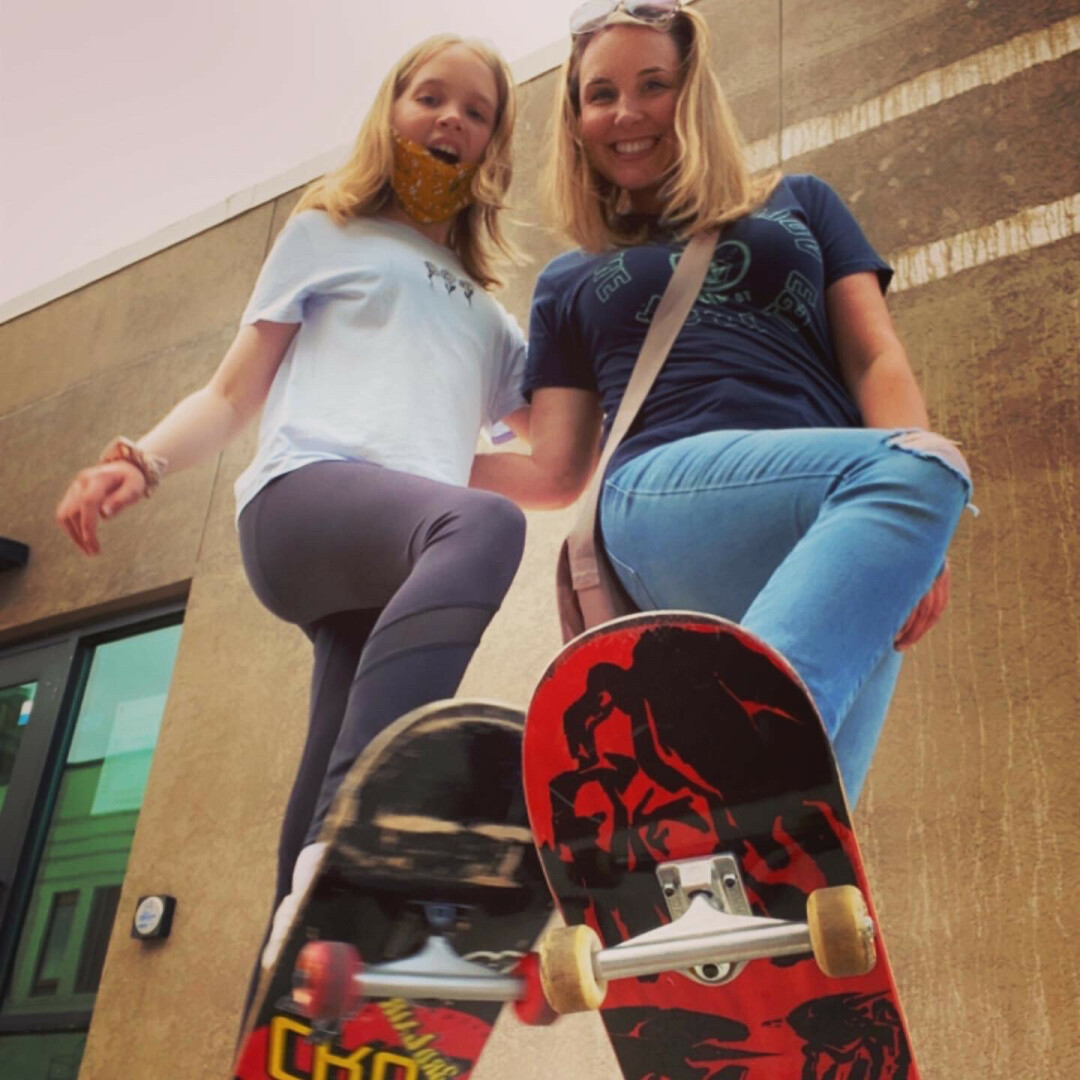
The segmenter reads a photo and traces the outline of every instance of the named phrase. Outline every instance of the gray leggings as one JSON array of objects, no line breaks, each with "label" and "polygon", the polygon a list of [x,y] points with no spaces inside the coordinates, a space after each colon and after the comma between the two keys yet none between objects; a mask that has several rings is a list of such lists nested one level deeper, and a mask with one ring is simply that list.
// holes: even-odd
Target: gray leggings
[{"label": "gray leggings", "polygon": [[524,543],[525,518],[515,505],[498,495],[444,484],[362,462],[318,462],[274,480],[245,507],[238,522],[243,563],[256,595],[272,613],[301,627],[315,645],[308,736],[285,815],[279,849],[276,905],[289,890],[292,868],[301,847],[314,841],[340,783],[366,744],[394,719],[423,704],[453,695],[489,621],[499,607],[518,567]]}]

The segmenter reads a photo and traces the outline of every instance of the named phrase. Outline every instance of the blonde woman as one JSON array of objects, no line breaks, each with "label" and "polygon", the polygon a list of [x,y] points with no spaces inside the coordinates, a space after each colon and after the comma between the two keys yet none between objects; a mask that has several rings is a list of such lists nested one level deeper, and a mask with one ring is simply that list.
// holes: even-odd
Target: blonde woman
[{"label": "blonde woman", "polygon": [[264,407],[255,458],[236,483],[238,527],[244,565],[257,596],[274,614],[301,627],[315,646],[308,737],[283,821],[274,920],[262,961],[269,966],[323,848],[316,838],[334,793],[363,746],[386,724],[419,705],[453,695],[477,644],[512,580],[523,548],[524,519],[512,502],[466,486],[479,432],[501,420],[523,433],[527,412],[521,392],[525,345],[518,326],[492,297],[495,255],[512,253],[499,228],[499,211],[511,177],[509,148],[515,116],[511,77],[503,60],[481,43],[440,35],[409,51],[385,78],[347,164],[306,191],[261,270],[237,336],[208,385],[184,400],[138,442],[115,441],[97,465],[79,474],[58,506],[57,519],[84,553],[98,553],[97,524],[148,495],[166,467],[175,472],[217,452]]},{"label": "blonde woman", "polygon": [[785,654],[811,689],[832,738],[851,800],[859,794],[899,670],[900,654],[935,624],[948,596],[945,550],[971,490],[966,465],[952,443],[929,433],[926,409],[882,296],[892,274],[834,191],[814,176],[749,176],[734,121],[708,65],[708,31],[703,17],[671,0],[620,3],[595,0],[574,13],[572,51],[559,85],[549,191],[554,219],[580,248],[553,260],[539,278],[532,307],[526,391],[531,395],[532,458],[480,457],[474,465],[474,483],[541,507],[565,504],[581,492],[593,464],[598,439],[617,408],[656,306],[689,235],[722,226],[705,285],[637,420],[611,462],[599,507],[604,544],[622,584],[640,608],[700,609],[739,621]]}]

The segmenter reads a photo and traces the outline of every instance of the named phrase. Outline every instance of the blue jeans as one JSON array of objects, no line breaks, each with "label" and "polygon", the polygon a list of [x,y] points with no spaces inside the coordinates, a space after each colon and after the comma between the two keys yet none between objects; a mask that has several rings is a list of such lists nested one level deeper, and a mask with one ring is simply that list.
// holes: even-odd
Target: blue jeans
[{"label": "blue jeans", "polygon": [[632,598],[643,609],[685,609],[709,612],[738,622],[785,655],[810,689],[833,744],[851,804],[861,791],[899,672],[901,655],[892,645],[896,635],[941,570],[950,539],[970,495],[971,483],[963,460],[951,445],[928,433],[861,429],[717,430],[651,449],[619,467],[605,482],[601,505],[602,534],[614,569]]}]

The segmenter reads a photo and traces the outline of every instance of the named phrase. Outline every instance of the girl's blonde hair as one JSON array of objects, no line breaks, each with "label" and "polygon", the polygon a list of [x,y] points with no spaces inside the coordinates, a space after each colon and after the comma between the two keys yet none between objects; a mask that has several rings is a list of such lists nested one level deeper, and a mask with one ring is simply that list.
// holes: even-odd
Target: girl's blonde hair
[{"label": "girl's blonde hair", "polygon": [[[680,83],[674,126],[677,153],[674,166],[659,193],[666,207],[659,221],[683,237],[736,220],[761,205],[779,182],[779,172],[752,177],[746,163],[743,140],[719,83],[708,63],[711,36],[705,19],[695,11],[682,8],[665,31],[676,43],[680,60]],[[648,227],[640,218],[620,212],[625,194],[591,166],[580,136],[580,71],[583,54],[589,43],[612,24],[646,25],[624,17],[595,32],[575,38],[569,58],[562,68],[553,117],[553,151],[549,156],[544,185],[551,217],[559,229],[588,252],[638,244],[647,238]]]},{"label": "girl's blonde hair", "polygon": [[495,78],[498,97],[492,135],[472,182],[474,202],[454,216],[447,241],[471,277],[488,290],[502,285],[494,267],[501,257],[516,262],[520,254],[504,234],[499,219],[512,176],[510,147],[517,110],[512,76],[503,58],[486,43],[442,33],[425,40],[407,52],[385,77],[365,118],[346,164],[309,185],[292,212],[321,208],[339,225],[349,218],[376,215],[391,204],[393,163],[392,108],[419,68],[450,46],[465,45],[487,63]]}]

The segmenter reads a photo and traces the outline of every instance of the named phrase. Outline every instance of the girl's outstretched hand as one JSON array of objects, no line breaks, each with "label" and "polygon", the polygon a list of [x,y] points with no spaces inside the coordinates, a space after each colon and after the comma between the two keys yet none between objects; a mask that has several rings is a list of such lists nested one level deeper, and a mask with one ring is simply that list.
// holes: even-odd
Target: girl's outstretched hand
[{"label": "girl's outstretched hand", "polygon": [[120,460],[91,467],[80,471],[68,488],[56,509],[56,521],[78,547],[87,555],[100,554],[100,547],[97,537],[98,517],[109,519],[143,497],[146,492],[146,480],[143,474],[135,465]]},{"label": "girl's outstretched hand", "polygon": [[895,639],[894,646],[898,651],[902,651],[914,645],[936,624],[948,603],[950,571],[947,562],[927,593],[913,611]]}]

